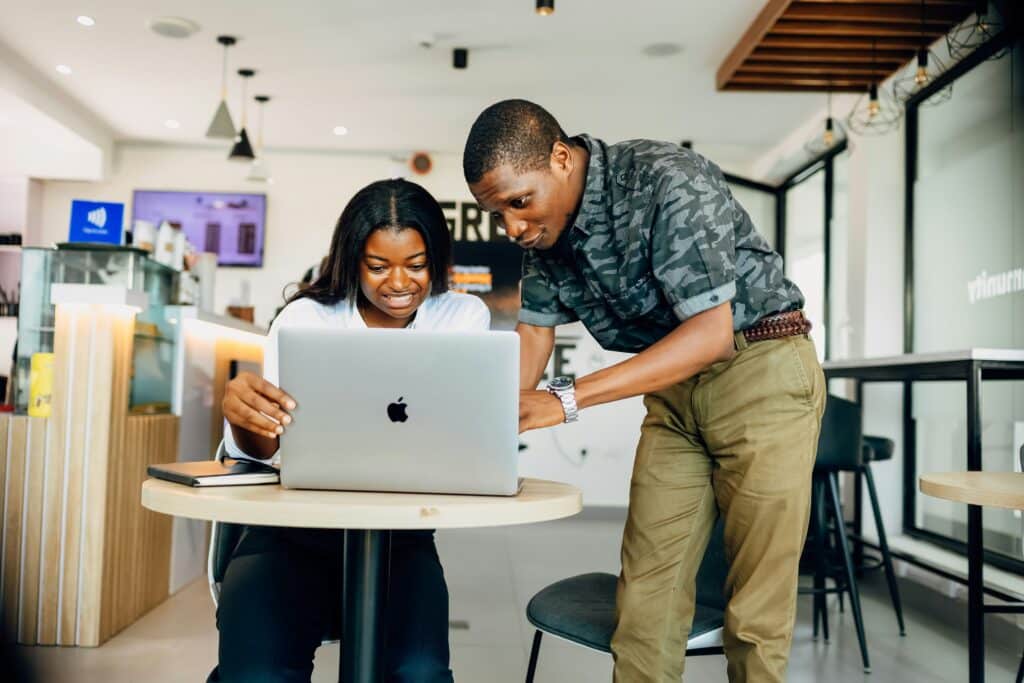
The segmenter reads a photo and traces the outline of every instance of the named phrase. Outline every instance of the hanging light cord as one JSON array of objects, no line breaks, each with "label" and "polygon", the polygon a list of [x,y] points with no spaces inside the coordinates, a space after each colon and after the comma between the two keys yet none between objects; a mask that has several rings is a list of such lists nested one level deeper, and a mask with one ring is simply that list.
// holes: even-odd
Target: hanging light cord
[{"label": "hanging light cord", "polygon": [[242,100],[241,129],[245,129],[247,120],[246,116],[247,92],[247,83],[248,77],[244,76],[242,78]]},{"label": "hanging light cord", "polygon": [[263,149],[263,145],[264,107],[265,102],[259,102],[259,122],[258,145],[260,156],[262,156]]},{"label": "hanging light cord", "polygon": [[925,0],[921,0],[920,8],[921,10],[920,24],[919,28],[920,32],[921,47],[926,48],[927,46],[925,42],[925,23],[926,19],[925,4]]},{"label": "hanging light cord", "polygon": [[223,45],[222,68],[222,100],[226,99],[227,95],[227,61],[228,45]]}]

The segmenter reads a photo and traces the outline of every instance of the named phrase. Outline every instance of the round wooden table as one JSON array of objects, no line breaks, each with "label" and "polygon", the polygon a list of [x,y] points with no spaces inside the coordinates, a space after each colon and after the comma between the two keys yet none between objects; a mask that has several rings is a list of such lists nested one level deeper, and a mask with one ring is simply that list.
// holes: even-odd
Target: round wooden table
[{"label": "round wooden table", "polygon": [[275,485],[194,488],[151,478],[142,485],[142,506],[157,512],[187,518],[251,525],[346,529],[343,602],[342,653],[339,680],[343,683],[377,683],[381,678],[381,634],[384,628],[380,606],[385,594],[391,530],[484,527],[534,523],[572,516],[582,509],[581,491],[567,484],[526,478],[517,496],[503,497],[355,492],[288,489]]},{"label": "round wooden table", "polygon": [[[969,524],[967,538],[968,580],[968,616],[969,632],[969,669],[971,681],[982,681],[984,676],[984,635],[983,622],[984,614],[1001,612],[1018,613],[1022,611],[1022,604],[988,605],[984,604],[983,587],[984,552],[979,510],[984,506],[1024,510],[1024,473],[984,471],[967,471],[924,474],[919,479],[920,491],[930,496],[968,504],[968,514],[977,517],[977,524]],[[1024,674],[1024,660],[1022,660],[1017,680]]]},{"label": "round wooden table", "polygon": [[949,500],[982,506],[1024,510],[1024,473],[1008,472],[972,471],[970,472],[951,472],[926,474],[920,477],[920,490],[928,495]]}]

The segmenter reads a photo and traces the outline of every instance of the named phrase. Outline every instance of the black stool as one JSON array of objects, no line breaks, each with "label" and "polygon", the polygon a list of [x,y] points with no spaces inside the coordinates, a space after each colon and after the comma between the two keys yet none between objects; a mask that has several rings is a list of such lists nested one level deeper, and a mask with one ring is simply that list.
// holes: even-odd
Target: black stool
[{"label": "black stool", "polygon": [[[527,607],[527,619],[536,628],[525,683],[533,683],[543,634],[547,633],[581,646],[601,652],[611,653],[610,642],[616,626],[615,604],[617,576],[605,573],[590,573],[561,580],[544,588],[531,599]],[[724,583],[729,567],[725,554],[723,521],[718,519],[712,532],[696,578],[695,612],[687,642],[686,657],[724,654],[722,636],[727,598],[724,593]]]},{"label": "black stool", "polygon": [[862,571],[869,571],[881,568],[884,569],[892,603],[897,619],[901,637],[906,635],[904,619],[898,585],[887,540],[887,536],[880,509],[880,505],[870,463],[889,460],[893,457],[895,446],[891,439],[865,435],[863,439],[862,464],[856,472],[863,476],[871,505],[878,538],[880,557],[873,558],[857,567]]},{"label": "black stool", "polygon": [[[829,593],[849,596],[865,672],[871,672],[861,607],[849,542],[840,503],[838,477],[839,471],[854,471],[862,467],[861,407],[857,404],[829,394],[822,424],[812,481],[811,511],[808,535],[809,551],[813,557],[814,571],[813,587],[800,589],[801,593],[814,595],[813,620],[813,635],[817,638],[820,626],[826,642],[829,638],[826,598]],[[834,559],[837,552],[841,566],[835,566]],[[827,579],[833,580],[834,587],[827,587]]]}]

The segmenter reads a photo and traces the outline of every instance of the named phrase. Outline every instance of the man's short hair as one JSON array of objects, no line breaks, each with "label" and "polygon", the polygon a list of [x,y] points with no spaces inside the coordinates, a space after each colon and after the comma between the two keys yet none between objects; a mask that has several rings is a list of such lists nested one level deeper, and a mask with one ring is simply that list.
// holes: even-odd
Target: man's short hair
[{"label": "man's short hair", "polygon": [[510,163],[518,174],[547,166],[554,143],[560,141],[569,144],[569,139],[557,121],[549,112],[537,104],[522,99],[510,99],[491,105],[478,116],[471,129],[464,150],[463,165],[466,181],[471,184],[478,182],[485,174],[497,167]]}]

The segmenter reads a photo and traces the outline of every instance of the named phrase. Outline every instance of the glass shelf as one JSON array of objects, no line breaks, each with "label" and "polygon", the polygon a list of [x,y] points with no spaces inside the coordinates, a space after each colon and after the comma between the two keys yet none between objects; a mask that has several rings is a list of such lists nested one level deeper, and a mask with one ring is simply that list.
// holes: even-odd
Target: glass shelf
[{"label": "glass shelf", "polygon": [[24,413],[28,407],[31,358],[36,353],[52,353],[54,346],[54,307],[50,298],[50,286],[55,283],[98,284],[119,286],[148,294],[148,307],[136,315],[136,322],[145,329],[133,335],[133,362],[129,406],[144,408],[151,412],[167,412],[171,403],[176,337],[175,329],[166,319],[165,308],[176,301],[180,274],[173,269],[150,259],[147,252],[137,248],[76,244],[61,244],[55,249],[28,247],[22,248],[21,293],[18,321],[18,338],[14,377],[14,402],[16,412]]}]

